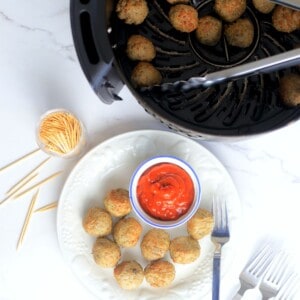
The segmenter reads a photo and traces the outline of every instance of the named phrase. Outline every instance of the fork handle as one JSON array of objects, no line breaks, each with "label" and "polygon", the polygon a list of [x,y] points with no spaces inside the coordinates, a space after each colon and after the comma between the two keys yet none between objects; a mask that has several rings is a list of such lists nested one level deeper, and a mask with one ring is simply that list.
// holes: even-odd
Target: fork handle
[{"label": "fork handle", "polygon": [[219,300],[220,281],[220,270],[221,254],[222,253],[218,252],[214,254],[213,261],[213,277],[212,296],[212,300]]}]

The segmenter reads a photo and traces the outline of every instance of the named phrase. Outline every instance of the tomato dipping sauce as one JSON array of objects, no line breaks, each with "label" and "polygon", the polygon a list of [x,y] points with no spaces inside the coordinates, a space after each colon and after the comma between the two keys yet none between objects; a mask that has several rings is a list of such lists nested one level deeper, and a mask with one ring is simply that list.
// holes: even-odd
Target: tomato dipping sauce
[{"label": "tomato dipping sauce", "polygon": [[194,185],[190,176],[184,169],[177,165],[172,163],[167,162],[165,163],[159,163],[146,170],[141,176],[137,184],[137,198],[141,206],[145,212],[154,218],[168,221],[177,219],[186,213],[192,205],[195,194]]}]

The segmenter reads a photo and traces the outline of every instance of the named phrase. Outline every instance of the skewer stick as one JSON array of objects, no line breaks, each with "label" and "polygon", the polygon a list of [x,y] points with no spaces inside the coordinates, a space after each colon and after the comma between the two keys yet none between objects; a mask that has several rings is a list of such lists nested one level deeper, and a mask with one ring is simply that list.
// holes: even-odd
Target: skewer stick
[{"label": "skewer stick", "polygon": [[0,202],[0,206],[6,202],[6,201],[10,199],[22,188],[36,177],[37,177],[38,173],[36,173],[34,174],[28,178],[14,191],[9,194]]},{"label": "skewer stick", "polygon": [[62,173],[64,171],[61,171],[57,172],[48,177],[37,183],[25,190],[14,196],[13,199],[16,199],[22,196],[31,191],[31,190],[39,187],[51,180],[53,179]]},{"label": "skewer stick", "polygon": [[25,235],[26,234],[29,223],[30,220],[32,215],[34,206],[39,192],[39,190],[37,190],[35,194],[33,196],[27,212],[25,220],[21,231],[17,245],[17,250],[22,243]]},{"label": "skewer stick", "polygon": [[10,195],[11,194],[24,182],[35,172],[41,168],[51,157],[49,157],[44,160],[31,171],[27,174],[14,185],[6,192],[6,195]]},{"label": "skewer stick", "polygon": [[4,166],[0,168],[0,172],[3,171],[8,168],[12,166],[25,159],[38,152],[39,150],[40,152],[40,148],[38,148],[34,150],[19,158],[14,161],[11,162],[5,166]]},{"label": "skewer stick", "polygon": [[41,207],[35,210],[34,212],[43,212],[57,207],[58,205],[58,201],[55,201],[47,205]]}]

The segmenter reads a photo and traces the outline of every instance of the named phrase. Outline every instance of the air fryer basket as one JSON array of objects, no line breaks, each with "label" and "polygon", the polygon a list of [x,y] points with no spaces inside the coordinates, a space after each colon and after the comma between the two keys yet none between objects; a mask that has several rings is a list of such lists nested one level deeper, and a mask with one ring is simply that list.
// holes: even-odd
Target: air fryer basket
[{"label": "air fryer basket", "polygon": [[[195,38],[194,33],[188,34],[182,33],[174,29],[168,19],[168,11],[171,5],[165,0],[154,0],[148,1],[149,15],[141,25],[128,25],[118,18],[115,12],[115,2],[111,1],[87,0],[72,0],[71,5],[71,18],[74,41],[81,65],[88,79],[96,92],[100,85],[99,78],[114,77],[109,81],[117,85],[119,78],[123,81],[146,111],[174,130],[185,134],[189,136],[203,138],[242,137],[270,131],[284,126],[290,122],[299,118],[300,114],[300,107],[291,108],[283,105],[278,92],[279,79],[284,75],[293,72],[299,73],[299,67],[291,68],[269,74],[257,75],[218,85],[208,88],[202,88],[185,92],[169,92],[163,93],[158,90],[146,91],[141,91],[133,87],[130,79],[132,70],[136,64],[125,55],[126,43],[131,34],[140,34],[152,40],[157,50],[157,54],[152,63],[161,73],[165,82],[175,81],[192,77],[280,53],[300,45],[300,35],[299,30],[289,34],[279,32],[274,29],[271,23],[271,14],[265,15],[261,14],[248,2],[247,9],[244,15],[250,19],[254,25],[255,31],[254,41],[250,47],[243,49],[228,46],[224,38],[214,47],[200,45]],[[213,0],[201,1],[197,7],[199,16],[209,14],[214,15],[213,8]],[[118,96],[113,92],[113,97],[118,100]]]}]

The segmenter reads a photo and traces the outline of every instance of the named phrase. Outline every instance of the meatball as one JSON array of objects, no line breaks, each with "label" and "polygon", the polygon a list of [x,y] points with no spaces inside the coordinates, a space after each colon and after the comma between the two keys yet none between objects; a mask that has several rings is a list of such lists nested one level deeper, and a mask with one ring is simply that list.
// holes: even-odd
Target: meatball
[{"label": "meatball", "polygon": [[300,11],[298,11],[282,6],[276,6],[276,7],[273,12],[272,17],[272,23],[275,29],[281,32],[289,33],[295,30],[300,29]]},{"label": "meatball", "polygon": [[268,14],[269,13],[274,9],[275,5],[276,4],[268,0],[252,0],[254,7],[260,12],[264,14]]},{"label": "meatball", "polygon": [[187,230],[190,236],[195,239],[198,240],[211,233],[213,226],[214,222],[212,214],[208,211],[203,209],[198,209],[191,219],[187,222]]},{"label": "meatball", "polygon": [[117,217],[122,217],[130,213],[131,211],[131,207],[128,190],[120,188],[116,189],[114,189],[108,192],[104,199],[104,205],[106,209],[112,216]]},{"label": "meatball", "polygon": [[197,240],[194,239],[188,236],[181,236],[171,240],[169,251],[170,249],[170,255],[172,259],[175,263],[186,264],[194,262],[200,255],[200,246]]},{"label": "meatball", "polygon": [[224,20],[228,22],[232,22],[236,20],[245,12],[246,8],[247,5],[246,0],[215,0],[214,9],[219,16]]},{"label": "meatball", "polygon": [[132,247],[133,247],[137,244],[139,239],[142,232],[142,227],[139,222],[135,219],[131,217],[127,218],[124,218],[118,221],[115,225],[113,231],[113,235],[114,239],[119,246],[127,248]]},{"label": "meatball", "polygon": [[116,11],[119,18],[125,22],[127,24],[133,24],[137,25],[142,23],[146,18],[149,12],[149,11],[146,0],[119,0],[116,7]]},{"label": "meatball", "polygon": [[233,23],[226,26],[225,25],[225,29],[224,33],[227,41],[229,45],[238,47],[243,48],[249,47],[252,44],[254,36],[254,27],[252,23],[249,19],[245,18],[243,19],[239,19]]},{"label": "meatball", "polygon": [[96,237],[100,237],[105,236],[110,234],[112,230],[112,218],[110,214],[108,212],[101,208],[97,207],[93,207],[89,209],[84,217],[83,222],[83,227],[87,233],[91,235]]},{"label": "meatball", "polygon": [[198,24],[195,34],[196,32],[196,37],[199,42],[205,45],[213,46],[217,44],[221,37],[222,31],[222,22],[219,20],[211,16],[205,16],[200,18],[199,19]]},{"label": "meatball", "polygon": [[169,18],[172,25],[176,30],[183,32],[189,33],[193,31],[197,28],[198,22],[198,14],[197,10],[193,7],[189,5],[183,4],[177,4],[179,5],[172,6],[169,12]]},{"label": "meatball", "polygon": [[111,268],[117,265],[117,264],[121,257],[121,252],[119,246],[114,242],[106,238],[98,237],[100,238],[97,238],[93,246],[92,251],[93,257],[96,263],[100,266],[104,268]]},{"label": "meatball", "polygon": [[151,262],[151,263],[147,265],[144,271],[146,281],[153,287],[166,287],[170,285],[173,281],[175,277],[175,268],[173,264],[167,261],[158,260],[158,261]]},{"label": "meatball", "polygon": [[135,87],[143,87],[152,86],[158,84],[160,84],[162,80],[162,77],[159,71],[151,64],[147,62],[139,62],[133,70],[132,72],[131,79],[132,82]]},{"label": "meatball", "polygon": [[164,257],[167,252],[169,249],[170,242],[170,238],[169,234],[165,231],[161,229],[150,229],[145,235],[142,240],[141,245],[141,251],[144,258],[148,260],[156,260]]},{"label": "meatball", "polygon": [[114,276],[117,282],[120,286],[122,288],[128,290],[132,290],[138,288],[142,283],[144,278],[144,274],[143,269],[140,264],[135,261],[124,261],[115,267],[114,272]]},{"label": "meatball", "polygon": [[290,74],[281,78],[279,86],[279,91],[282,101],[288,106],[296,106],[300,104],[300,75],[296,74]]},{"label": "meatball", "polygon": [[152,42],[152,41],[141,35],[131,35],[127,42],[127,47],[126,51],[128,56],[131,60],[148,61],[150,61],[154,59],[156,55],[156,50]]}]

